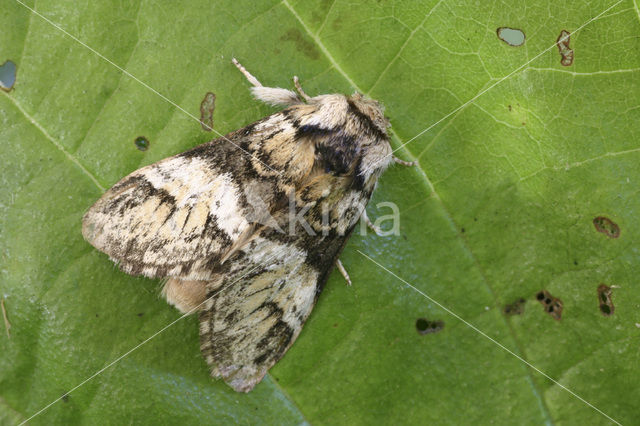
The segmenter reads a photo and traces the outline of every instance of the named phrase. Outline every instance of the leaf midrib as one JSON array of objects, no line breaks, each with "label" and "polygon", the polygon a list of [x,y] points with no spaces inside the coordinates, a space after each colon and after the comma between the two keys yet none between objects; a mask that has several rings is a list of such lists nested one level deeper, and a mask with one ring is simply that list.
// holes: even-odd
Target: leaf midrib
[{"label": "leaf midrib", "polygon": [[[422,167],[416,167],[422,177],[422,182],[425,187],[429,189],[443,210],[446,218],[457,237],[461,242],[461,245],[470,257],[473,263],[477,267],[482,279],[482,281],[493,298],[494,307],[498,307],[499,305],[496,295],[482,267],[465,239],[458,231],[459,228],[456,223],[445,204],[440,197],[428,176]],[[313,33],[293,7],[289,4],[288,0],[282,0],[282,2],[307,33],[313,40],[329,61],[343,78],[356,90],[361,93],[365,93],[343,69],[330,53],[318,35]],[[534,396],[539,402],[540,409],[547,422],[552,425],[553,421],[543,395],[537,386],[530,367],[526,366],[524,368],[527,374]],[[505,325],[516,346],[514,352],[526,360],[528,359],[515,333],[512,326],[505,318],[501,316],[502,321]],[[400,138],[392,128],[388,130],[392,139],[400,146],[399,150],[410,159],[415,159],[412,153],[408,151]],[[468,106],[473,104],[473,102],[460,109],[460,113]],[[433,10],[435,7],[430,10],[429,15]]]}]

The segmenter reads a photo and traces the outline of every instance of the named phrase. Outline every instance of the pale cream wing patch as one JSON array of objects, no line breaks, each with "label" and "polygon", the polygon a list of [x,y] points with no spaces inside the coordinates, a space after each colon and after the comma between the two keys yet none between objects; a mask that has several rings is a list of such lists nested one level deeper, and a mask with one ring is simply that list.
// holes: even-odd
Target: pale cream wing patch
[{"label": "pale cream wing patch", "polygon": [[244,194],[230,173],[218,168],[205,158],[176,156],[138,170],[123,179],[103,195],[89,210],[83,218],[83,235],[93,246],[106,253],[126,272],[154,277],[178,276],[188,280],[205,280],[211,278],[210,270],[243,233],[252,228],[244,213]]},{"label": "pale cream wing patch", "polygon": [[247,247],[231,259],[230,268],[222,284],[214,283],[208,294],[204,309],[200,314],[201,351],[212,370],[212,376],[220,376],[237,391],[247,392],[260,382],[271,366],[277,362],[294,342],[313,307],[320,287],[320,273],[307,262],[305,250],[298,249],[293,245],[266,239],[260,236],[252,240]]}]

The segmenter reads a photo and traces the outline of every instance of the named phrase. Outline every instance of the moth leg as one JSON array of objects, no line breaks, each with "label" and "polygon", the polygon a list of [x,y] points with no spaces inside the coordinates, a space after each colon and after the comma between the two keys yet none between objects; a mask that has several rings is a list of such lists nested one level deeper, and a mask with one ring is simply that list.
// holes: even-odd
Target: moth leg
[{"label": "moth leg", "polygon": [[410,167],[418,165],[418,161],[405,161],[393,156],[393,161],[398,164],[405,166]]},{"label": "moth leg", "polygon": [[264,86],[257,80],[257,78],[247,71],[245,67],[238,62],[235,58],[232,58],[232,62],[240,71],[254,87],[262,87]]},{"label": "moth leg", "polygon": [[338,269],[345,279],[347,283],[348,287],[352,285],[352,282],[348,274],[348,273],[339,259],[336,259],[336,263],[335,263]]},{"label": "moth leg", "polygon": [[370,220],[366,212],[366,210],[363,210],[363,212],[360,219],[364,220],[368,227],[375,233],[379,236],[380,236],[382,231]]},{"label": "moth leg", "polygon": [[296,89],[298,92],[306,102],[309,102],[311,98],[311,97],[306,94],[302,88],[300,84],[299,80],[297,76],[294,76],[293,79],[294,85]]}]

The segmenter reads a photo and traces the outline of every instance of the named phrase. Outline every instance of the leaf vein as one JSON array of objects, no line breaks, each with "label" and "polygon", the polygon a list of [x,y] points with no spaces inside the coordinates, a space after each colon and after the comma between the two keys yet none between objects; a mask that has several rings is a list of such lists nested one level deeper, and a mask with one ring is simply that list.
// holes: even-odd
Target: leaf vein
[{"label": "leaf vein", "polygon": [[66,150],[61,143],[52,137],[43,126],[39,123],[11,96],[5,92],[2,92],[16,107],[34,127],[35,127],[57,148],[87,176],[103,193],[106,190],[92,173],[71,153]]}]

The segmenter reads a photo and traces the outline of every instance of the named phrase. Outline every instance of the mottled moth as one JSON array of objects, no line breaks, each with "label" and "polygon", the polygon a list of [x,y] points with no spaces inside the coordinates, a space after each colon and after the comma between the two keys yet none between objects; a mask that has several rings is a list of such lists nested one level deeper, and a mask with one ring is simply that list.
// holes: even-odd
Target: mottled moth
[{"label": "mottled moth", "polygon": [[105,253],[126,273],[165,280],[162,292],[168,302],[184,313],[199,313],[201,351],[214,377],[221,377],[236,391],[250,391],[285,353],[298,336],[334,266],[339,263],[338,257],[359,219],[366,218],[365,209],[380,175],[394,159],[387,131],[389,123],[380,104],[358,93],[353,95],[331,94],[308,97],[294,78],[297,93],[286,89],[265,87],[234,60],[251,84],[254,97],[269,104],[286,108],[225,136],[137,170],[116,183],[83,215],[83,237],[96,248]]}]

